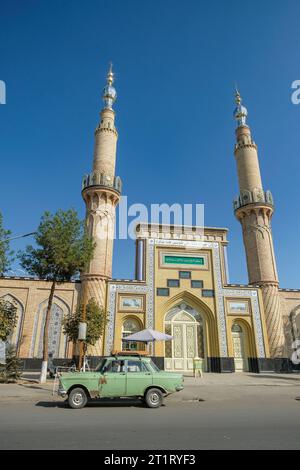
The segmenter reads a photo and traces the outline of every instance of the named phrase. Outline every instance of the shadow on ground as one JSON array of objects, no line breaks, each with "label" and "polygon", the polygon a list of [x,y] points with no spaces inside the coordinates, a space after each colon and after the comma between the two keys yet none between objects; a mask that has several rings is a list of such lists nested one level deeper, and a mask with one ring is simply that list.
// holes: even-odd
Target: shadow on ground
[{"label": "shadow on ground", "polygon": [[28,389],[35,389],[44,390],[46,389],[42,386],[38,385],[27,384],[22,383],[18,383],[19,386],[24,387]]},{"label": "shadow on ground", "polygon": [[[141,400],[113,399],[94,399],[96,400],[91,400],[87,403],[86,408],[100,407],[125,407],[146,408],[146,406]],[[38,407],[51,408],[67,408],[71,409],[68,404],[67,400],[63,401],[39,401],[34,405]]]},{"label": "shadow on ground", "polygon": [[289,376],[283,376],[279,374],[274,375],[272,374],[263,374],[261,373],[254,376],[255,375],[248,375],[247,373],[247,376],[252,378],[259,379],[266,378],[274,380],[275,379],[283,380],[288,381],[294,381],[299,382],[299,386],[300,384],[300,375],[296,377],[292,374]]},{"label": "shadow on ground", "polygon": [[40,401],[36,403],[35,406],[39,407],[50,408],[65,408],[69,405],[65,402],[55,401]]}]

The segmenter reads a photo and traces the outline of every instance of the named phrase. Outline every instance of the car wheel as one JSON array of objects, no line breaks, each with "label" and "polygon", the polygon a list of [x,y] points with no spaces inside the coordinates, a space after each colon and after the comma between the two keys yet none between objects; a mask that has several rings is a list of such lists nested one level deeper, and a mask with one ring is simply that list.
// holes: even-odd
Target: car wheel
[{"label": "car wheel", "polygon": [[159,389],[155,388],[152,388],[148,390],[145,395],[145,401],[146,405],[150,408],[159,408],[162,404],[163,400],[163,396],[161,391]]},{"label": "car wheel", "polygon": [[79,388],[75,388],[69,393],[68,398],[68,402],[70,407],[74,409],[78,409],[82,408],[86,405],[87,401],[87,397],[86,393],[83,389],[78,387]]}]

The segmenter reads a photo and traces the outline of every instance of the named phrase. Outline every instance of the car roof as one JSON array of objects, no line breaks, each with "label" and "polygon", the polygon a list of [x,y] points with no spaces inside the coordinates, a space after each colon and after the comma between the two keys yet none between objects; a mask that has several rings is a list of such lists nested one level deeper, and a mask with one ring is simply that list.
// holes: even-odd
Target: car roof
[{"label": "car roof", "polygon": [[151,358],[149,357],[134,355],[118,355],[114,356],[110,356],[106,358],[108,359],[121,360],[140,360],[150,362]]}]

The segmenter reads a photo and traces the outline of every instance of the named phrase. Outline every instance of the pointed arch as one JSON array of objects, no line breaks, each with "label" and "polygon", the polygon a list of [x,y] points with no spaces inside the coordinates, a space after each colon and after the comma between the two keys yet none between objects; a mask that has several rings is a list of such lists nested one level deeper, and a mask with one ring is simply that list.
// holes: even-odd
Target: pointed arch
[{"label": "pointed arch", "polygon": [[166,314],[174,307],[181,303],[185,303],[195,310],[198,311],[203,318],[204,322],[205,333],[207,340],[207,356],[214,357],[219,357],[219,343],[217,326],[217,322],[215,317],[212,311],[206,303],[199,298],[195,296],[191,291],[185,290],[186,291],[179,292],[172,297],[167,300],[162,307],[162,314],[165,319]]},{"label": "pointed arch", "polygon": [[125,351],[126,350],[137,350],[138,348],[138,342],[126,342],[126,337],[130,334],[132,334],[142,330],[143,328],[143,324],[141,320],[141,319],[134,315],[130,314],[127,314],[122,320],[122,326],[121,345],[121,349]]},{"label": "pointed arch", "polygon": [[[63,299],[56,295],[54,295],[51,313],[49,329],[49,350],[53,355],[53,357],[66,357],[67,351],[67,339],[63,332],[63,318],[70,314],[70,307]],[[42,357],[42,350],[44,328],[46,315],[46,311],[48,303],[48,298],[46,298],[39,304],[36,314],[35,312],[31,349],[30,353],[31,357]]]},{"label": "pointed arch", "polygon": [[22,334],[21,333],[23,328],[24,314],[25,309],[23,304],[17,297],[10,293],[7,293],[0,297],[2,299],[12,304],[16,305],[17,309],[17,323],[15,327],[13,332],[8,339],[9,342],[14,345],[17,351],[18,351],[19,347],[21,343],[21,338]]},{"label": "pointed arch", "polygon": [[140,318],[139,318],[133,314],[129,314],[125,316],[124,316],[122,320],[123,324],[127,321],[132,320],[137,323],[140,329],[144,328],[143,327],[143,324]]},{"label": "pointed arch", "polygon": [[294,307],[289,316],[290,320],[292,333],[293,341],[297,340],[295,339],[300,339],[300,305]]},{"label": "pointed arch", "polygon": [[232,326],[235,324],[241,327],[245,335],[246,345],[246,350],[248,357],[257,357],[257,354],[255,340],[254,336],[253,331],[250,325],[244,318],[240,317],[234,317],[232,320],[231,329],[230,329],[232,332]]}]

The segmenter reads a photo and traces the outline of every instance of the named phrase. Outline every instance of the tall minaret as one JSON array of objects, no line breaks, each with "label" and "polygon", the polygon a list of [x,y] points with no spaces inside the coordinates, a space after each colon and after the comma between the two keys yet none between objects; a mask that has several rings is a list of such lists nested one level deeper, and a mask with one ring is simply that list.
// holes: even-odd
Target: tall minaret
[{"label": "tall minaret", "polygon": [[270,352],[272,357],[282,357],[284,353],[284,339],[283,324],[280,307],[280,299],[278,291],[278,278],[272,238],[271,223],[274,208],[272,195],[270,191],[264,191],[261,178],[256,144],[252,139],[250,129],[246,123],[247,109],[241,104],[242,100],[240,94],[236,91],[236,107],[234,114],[237,124],[236,132],[235,157],[237,165],[240,193],[234,201],[234,207],[235,215],[242,225],[244,246],[246,252],[249,283],[261,286],[262,290]]},{"label": "tall minaret", "polygon": [[86,301],[92,297],[101,305],[105,306],[106,294],[106,281],[111,277],[112,271],[113,244],[115,224],[115,211],[120,198],[121,188],[121,179],[115,176],[116,150],[118,134],[114,124],[115,114],[113,107],[117,94],[113,86],[114,76],[111,65],[107,77],[107,83],[103,91],[103,99],[104,105],[100,115],[100,122],[95,131],[95,142],[93,164],[93,172],[84,177],[82,185],[82,195],[86,205],[86,221],[88,232],[96,242],[96,246],[93,258],[86,270],[81,277]]}]

